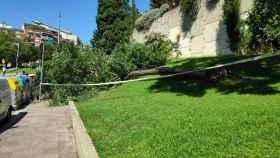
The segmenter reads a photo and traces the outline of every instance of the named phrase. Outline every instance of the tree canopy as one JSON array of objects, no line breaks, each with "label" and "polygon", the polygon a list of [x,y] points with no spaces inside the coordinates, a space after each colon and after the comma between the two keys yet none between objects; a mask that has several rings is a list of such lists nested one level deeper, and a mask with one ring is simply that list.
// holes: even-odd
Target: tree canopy
[{"label": "tree canopy", "polygon": [[128,0],[98,0],[98,14],[96,18],[97,29],[91,42],[93,46],[97,48],[102,49],[108,54],[110,54],[113,49],[119,44],[124,43],[129,41],[130,32],[131,28],[131,21],[129,18],[129,7]]},{"label": "tree canopy", "polygon": [[14,62],[15,60],[17,48],[15,44],[16,40],[16,37],[14,33],[10,31],[6,30],[0,30],[0,58],[1,60],[4,59],[7,61],[5,62]]},{"label": "tree canopy", "polygon": [[248,18],[249,31],[251,31],[252,35],[251,47],[255,49],[260,49],[273,48],[280,49],[280,1],[278,0],[269,0],[271,1],[263,0],[255,0],[254,3],[254,7]]},{"label": "tree canopy", "polygon": [[21,41],[17,39],[14,31],[10,30],[3,29],[1,30],[0,31],[0,60],[5,59],[6,62],[9,63],[15,64],[18,48],[17,44],[19,44],[19,57],[18,59],[19,63],[24,63],[32,61],[35,61],[39,59],[40,51],[40,49],[33,44],[31,43],[27,43],[23,41]]}]

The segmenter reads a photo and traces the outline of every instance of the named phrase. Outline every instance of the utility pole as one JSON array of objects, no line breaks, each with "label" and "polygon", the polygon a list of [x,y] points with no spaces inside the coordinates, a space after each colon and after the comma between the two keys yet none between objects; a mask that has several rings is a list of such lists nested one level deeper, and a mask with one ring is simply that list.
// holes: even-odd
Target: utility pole
[{"label": "utility pole", "polygon": [[44,59],[45,47],[44,43],[42,39],[42,33],[41,35],[41,39],[42,43],[41,41],[42,47],[41,64],[40,75],[40,77],[39,93],[39,102],[41,99],[42,93],[42,89],[43,77],[43,73]]},{"label": "utility pole", "polygon": [[59,12],[59,25],[58,38],[58,46],[60,43],[60,39],[61,25],[61,21],[62,15],[61,17],[61,12]]},{"label": "utility pole", "polygon": [[20,43],[17,43],[17,48],[16,61],[16,71],[17,73],[18,65],[18,61],[20,48]]}]

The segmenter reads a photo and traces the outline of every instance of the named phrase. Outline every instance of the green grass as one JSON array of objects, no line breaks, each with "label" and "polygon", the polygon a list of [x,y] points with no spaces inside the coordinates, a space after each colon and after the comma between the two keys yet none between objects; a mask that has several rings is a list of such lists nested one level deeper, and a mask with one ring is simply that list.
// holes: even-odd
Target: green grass
[{"label": "green grass", "polygon": [[223,64],[231,62],[238,60],[245,59],[253,56],[222,56],[220,57],[208,57],[200,58],[184,59],[180,59],[172,60],[168,61],[166,65],[163,67],[171,67],[175,68],[179,70],[183,70],[190,69],[190,70],[199,69],[205,68],[210,66],[214,66],[218,64]]},{"label": "green grass", "polygon": [[28,73],[29,74],[36,74],[37,71],[36,68],[19,68],[16,70],[6,72],[9,74],[20,74],[24,72]]},{"label": "green grass", "polygon": [[[194,79],[179,77],[170,79],[150,81],[125,84],[114,89],[102,92],[96,97],[89,100],[78,102],[77,106],[83,120],[101,158],[141,158],[208,157],[212,158],[221,157],[246,157],[250,158],[279,157],[280,153],[280,70],[280,57],[274,57],[274,60],[268,60],[256,63],[245,64],[231,68],[233,75],[225,80],[217,83],[211,82],[206,79]],[[186,60],[174,66],[183,65],[191,61]]]}]

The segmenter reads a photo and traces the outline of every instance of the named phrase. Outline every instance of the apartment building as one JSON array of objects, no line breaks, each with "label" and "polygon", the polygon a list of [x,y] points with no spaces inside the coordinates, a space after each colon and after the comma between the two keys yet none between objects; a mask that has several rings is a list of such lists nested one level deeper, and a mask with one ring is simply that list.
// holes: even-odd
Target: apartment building
[{"label": "apartment building", "polygon": [[70,32],[63,29],[60,29],[43,23],[39,21],[32,21],[32,23],[25,23],[22,28],[23,31],[26,39],[33,41],[36,45],[40,45],[42,41],[43,40],[48,43],[57,43],[59,37],[60,42],[69,43],[73,43],[76,45],[81,45],[81,43],[78,37]]},{"label": "apartment building", "polygon": [[15,33],[17,39],[23,39],[24,35],[21,29],[17,29],[14,27],[5,23],[0,23],[0,30],[6,32],[6,33],[11,32]]},{"label": "apartment building", "polygon": [[9,25],[4,24],[0,24],[0,28],[11,31],[15,32],[17,39],[24,41],[33,42],[36,46],[40,46],[42,42],[43,41],[50,44],[54,44],[58,42],[58,38],[61,43],[73,43],[76,45],[82,45],[82,44],[78,37],[72,33],[63,29],[60,29],[43,23],[39,21],[33,21],[30,23],[24,23],[24,24],[21,29],[17,29]]}]

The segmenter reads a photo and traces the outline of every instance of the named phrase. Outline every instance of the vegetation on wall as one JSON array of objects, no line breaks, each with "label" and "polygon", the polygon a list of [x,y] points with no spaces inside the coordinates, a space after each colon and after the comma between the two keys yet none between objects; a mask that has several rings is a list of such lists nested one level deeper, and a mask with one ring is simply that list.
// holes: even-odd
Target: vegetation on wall
[{"label": "vegetation on wall", "polygon": [[[150,2],[151,8],[156,9],[154,8],[159,8],[164,4],[168,4],[170,7],[170,9],[174,8],[180,5],[183,12],[187,15],[188,15],[193,18],[194,20],[198,12],[200,6],[201,0],[151,0]],[[212,0],[209,2],[211,2],[215,0]]]},{"label": "vegetation on wall", "polygon": [[[152,9],[139,18],[137,20],[135,25],[137,30],[140,31],[144,31],[149,29],[154,21],[158,18],[162,16],[163,14],[169,10],[179,6],[180,5],[183,13],[188,16],[191,21],[192,22],[196,17],[200,8],[201,0],[151,0],[150,3]],[[216,1],[218,0],[213,0]]]},{"label": "vegetation on wall", "polygon": [[250,47],[251,40],[252,36],[252,32],[248,30],[248,27],[247,20],[242,19],[240,20],[239,31],[240,35],[239,48],[239,54],[252,54],[252,51]]},{"label": "vegetation on wall", "polygon": [[179,5],[180,1],[181,0],[150,0],[150,5],[152,9],[159,8],[164,4],[168,4],[170,7],[171,8],[177,7]]},{"label": "vegetation on wall", "polygon": [[240,39],[240,0],[225,0],[224,7],[224,23],[225,23],[227,27],[227,31],[229,38],[230,41],[229,42],[231,50],[234,51],[238,52],[239,51]]},{"label": "vegetation on wall", "polygon": [[182,11],[192,19],[190,20],[194,20],[196,17],[200,8],[201,0],[180,0],[180,3]]},{"label": "vegetation on wall", "polygon": [[250,14],[249,15],[248,22],[249,30],[252,34],[250,45],[251,49],[260,52],[265,51],[269,49],[280,49],[280,1],[278,0],[255,0],[254,3],[254,7]]},{"label": "vegetation on wall", "polygon": [[149,29],[154,21],[160,17],[169,10],[169,5],[167,4],[163,4],[160,8],[152,9],[146,13],[142,16],[137,19],[135,23],[135,26],[138,31],[144,31]]}]

